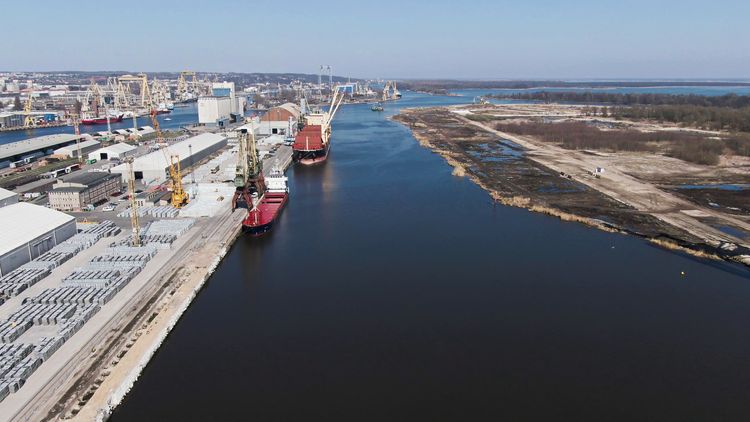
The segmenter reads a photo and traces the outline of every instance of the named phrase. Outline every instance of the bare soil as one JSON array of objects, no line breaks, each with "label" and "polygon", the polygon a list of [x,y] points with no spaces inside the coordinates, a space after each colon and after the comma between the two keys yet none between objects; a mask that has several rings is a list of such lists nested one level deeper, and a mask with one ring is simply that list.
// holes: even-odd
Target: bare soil
[{"label": "bare soil", "polygon": [[[529,117],[551,119],[585,119],[579,106],[520,105],[444,107],[406,110],[393,118],[409,127],[421,144],[440,154],[453,166],[455,175],[469,177],[499,202],[557,216],[565,220],[576,221],[603,229],[632,233],[699,255],[741,260],[749,254],[750,232],[750,190],[704,189],[684,189],[683,185],[726,184],[750,183],[750,161],[743,157],[724,157],[718,166],[703,166],[652,153],[640,152],[614,153],[598,151],[567,150],[545,141],[494,131],[492,122],[498,119],[524,119]],[[684,130],[684,128],[644,126],[634,122],[618,121],[617,126],[639,127],[645,130]],[[605,168],[604,172],[598,175],[593,171],[598,167]]]}]

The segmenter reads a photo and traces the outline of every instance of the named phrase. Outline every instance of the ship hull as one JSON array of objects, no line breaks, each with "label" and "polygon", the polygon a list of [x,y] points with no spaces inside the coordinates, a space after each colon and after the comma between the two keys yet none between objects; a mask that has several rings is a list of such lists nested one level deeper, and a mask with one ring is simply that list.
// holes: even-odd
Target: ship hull
[{"label": "ship hull", "polygon": [[[98,118],[82,119],[80,124],[87,125],[94,125],[107,124],[107,117],[96,117]],[[123,116],[121,115],[116,117],[111,116],[109,119],[109,123],[117,123],[123,121]]]},{"label": "ship hull", "polygon": [[310,151],[295,151],[296,161],[303,165],[311,165],[323,163],[327,160],[330,150],[330,145],[327,145],[326,147],[320,150]]},{"label": "ship hull", "polygon": [[266,192],[258,205],[253,209],[249,211],[247,216],[242,223],[244,233],[254,237],[258,237],[270,232],[285,206],[288,199],[288,193],[284,192]]}]

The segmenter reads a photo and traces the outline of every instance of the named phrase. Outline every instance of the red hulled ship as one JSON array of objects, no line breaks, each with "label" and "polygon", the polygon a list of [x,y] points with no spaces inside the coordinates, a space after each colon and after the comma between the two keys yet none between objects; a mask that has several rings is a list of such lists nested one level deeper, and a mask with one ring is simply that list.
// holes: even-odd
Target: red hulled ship
[{"label": "red hulled ship", "polygon": [[305,116],[305,126],[296,134],[293,146],[294,157],[299,163],[307,165],[323,162],[327,159],[330,148],[331,122],[343,100],[344,96],[343,91],[335,87],[331,99],[331,103],[327,112],[310,113]]},{"label": "red hulled ship", "polygon": [[238,142],[239,146],[238,161],[235,177],[235,185],[236,189],[232,202],[232,211],[242,207],[247,209],[247,215],[242,222],[244,232],[254,236],[259,236],[271,230],[275,222],[286,204],[288,197],[287,179],[280,170],[273,170],[268,179],[264,178],[262,167],[257,151],[253,134],[249,136],[247,129],[241,129]]}]

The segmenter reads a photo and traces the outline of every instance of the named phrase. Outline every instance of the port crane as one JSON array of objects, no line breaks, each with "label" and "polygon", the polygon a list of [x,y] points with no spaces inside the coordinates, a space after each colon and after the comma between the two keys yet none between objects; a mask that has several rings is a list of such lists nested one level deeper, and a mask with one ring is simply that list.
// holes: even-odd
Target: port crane
[{"label": "port crane", "polygon": [[402,95],[398,90],[396,81],[386,81],[383,89],[382,96],[382,101],[395,100],[400,99]]},{"label": "port crane", "polygon": [[30,85],[28,91],[28,96],[24,105],[24,127],[29,128],[27,127],[32,127],[36,126],[36,122],[32,116],[32,109],[33,101],[32,103],[33,93],[33,87],[34,86]]},{"label": "port crane", "polygon": [[241,129],[239,134],[238,145],[238,161],[236,166],[234,183],[236,188],[232,201],[232,211],[236,210],[238,201],[242,200],[247,204],[248,210],[253,207],[252,197],[251,196],[253,192],[261,196],[265,190],[265,185],[262,172],[262,166],[257,149],[254,134],[252,130]]},{"label": "port crane", "polygon": [[[189,202],[189,195],[183,188],[180,160],[178,155],[174,154],[167,154],[167,146],[160,148],[160,149],[164,155],[166,163],[168,164],[169,177],[171,181],[172,188],[171,205],[176,208],[181,208]],[[157,143],[162,137],[160,127],[158,122],[156,109],[152,108],[150,113],[152,124],[156,133],[156,137]]]},{"label": "port crane", "polygon": [[82,151],[80,144],[80,127],[79,129],[80,122],[80,118],[79,114],[74,111],[70,115],[71,122],[73,126],[76,137],[76,144],[78,160],[79,164],[83,164],[83,160]]},{"label": "port crane", "polygon": [[118,78],[118,82],[128,86],[122,89],[124,91],[128,90],[130,84],[135,84],[139,87],[140,101],[140,107],[146,108],[150,106],[152,102],[149,86],[148,78],[146,74],[141,73],[135,76],[131,75],[123,75]]},{"label": "port crane", "polygon": [[129,156],[126,160],[128,173],[128,192],[131,209],[131,221],[132,231],[131,246],[137,247],[141,247],[140,223],[139,220],[138,207],[135,195],[135,179],[133,165],[133,158]]}]

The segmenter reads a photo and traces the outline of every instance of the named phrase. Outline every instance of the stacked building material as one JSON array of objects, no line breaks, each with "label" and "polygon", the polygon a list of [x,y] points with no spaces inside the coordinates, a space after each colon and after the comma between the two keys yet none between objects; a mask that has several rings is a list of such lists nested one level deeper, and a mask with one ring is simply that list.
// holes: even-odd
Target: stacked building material
[{"label": "stacked building material", "polygon": [[117,277],[121,274],[119,270],[115,269],[106,270],[81,268],[66,277],[62,282],[63,286],[92,287],[102,288],[106,287]]},{"label": "stacked building material", "polygon": [[100,238],[105,237],[111,237],[116,235],[120,233],[121,229],[113,222],[109,220],[105,220],[95,225],[89,227],[82,231],[82,233],[91,234],[95,234],[100,236]]},{"label": "stacked building material", "polygon": [[144,235],[160,235],[165,234],[176,235],[178,236],[183,234],[189,230],[195,223],[195,219],[177,219],[175,220],[161,220],[152,222],[144,231]]},{"label": "stacked building material", "polygon": [[0,323],[0,340],[4,343],[10,343],[14,341],[29,329],[34,324],[30,321],[26,321],[18,322],[7,320]]},{"label": "stacked building material", "polygon": [[28,302],[22,305],[20,309],[8,317],[6,321],[18,323],[29,321],[36,325],[43,325],[58,324],[68,319],[75,313],[76,307],[72,304],[43,304]]}]

